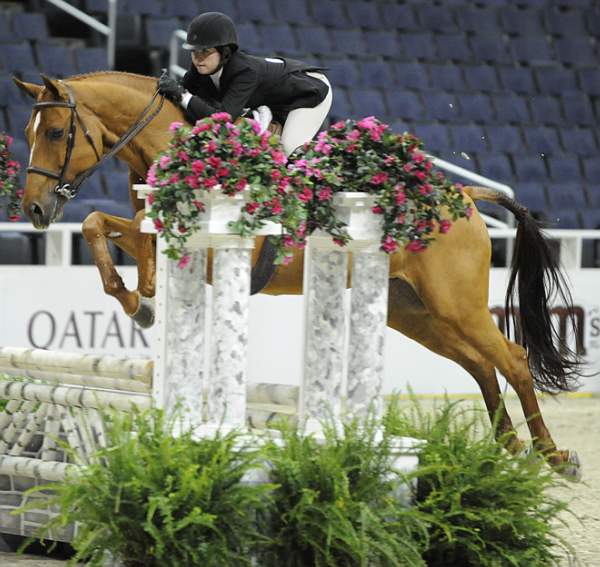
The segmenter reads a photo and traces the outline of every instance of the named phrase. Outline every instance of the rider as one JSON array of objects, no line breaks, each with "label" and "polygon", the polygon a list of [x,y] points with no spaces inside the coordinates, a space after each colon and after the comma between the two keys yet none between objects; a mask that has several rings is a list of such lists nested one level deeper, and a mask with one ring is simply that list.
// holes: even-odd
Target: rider
[{"label": "rider", "polygon": [[281,142],[288,155],[316,134],[329,112],[332,96],[330,83],[318,67],[287,58],[264,58],[252,56],[238,49],[238,35],[233,21],[225,14],[218,12],[207,12],[195,17],[190,23],[184,48],[192,52],[192,65],[180,83],[176,80],[167,76],[160,77],[159,92],[186,110],[186,118],[192,123],[219,111],[226,111],[235,119],[251,109],[267,106],[271,109],[277,121],[283,124]]}]

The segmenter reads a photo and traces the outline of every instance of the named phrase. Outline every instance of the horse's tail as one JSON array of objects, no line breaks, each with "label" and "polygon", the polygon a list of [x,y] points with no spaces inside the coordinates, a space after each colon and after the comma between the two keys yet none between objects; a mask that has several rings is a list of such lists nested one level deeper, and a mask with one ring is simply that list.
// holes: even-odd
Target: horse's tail
[{"label": "horse's tail", "polygon": [[[484,200],[494,202],[509,210],[516,217],[518,225],[513,252],[510,277],[505,299],[507,336],[511,336],[509,320],[521,330],[521,344],[527,350],[528,362],[537,390],[554,393],[576,389],[578,378],[584,375],[581,370],[582,361],[576,352],[570,349],[551,322],[550,301],[555,297],[563,304],[577,337],[577,322],[574,315],[573,300],[567,283],[558,263],[540,229],[540,225],[530,214],[527,208],[498,191],[482,187],[466,187],[465,192],[474,200]],[[519,309],[514,309],[515,288],[517,286]]]}]

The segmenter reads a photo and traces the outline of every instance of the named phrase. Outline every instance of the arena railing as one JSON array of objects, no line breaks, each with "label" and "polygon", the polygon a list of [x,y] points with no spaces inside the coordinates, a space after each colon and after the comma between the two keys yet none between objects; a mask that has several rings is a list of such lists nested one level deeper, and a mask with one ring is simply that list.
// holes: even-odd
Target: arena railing
[{"label": "arena railing", "polygon": [[107,61],[109,69],[114,69],[115,65],[116,41],[117,17],[117,4],[118,0],[108,0],[108,25],[97,20],[85,12],[63,0],[45,0],[49,3],[62,10],[107,37]]}]

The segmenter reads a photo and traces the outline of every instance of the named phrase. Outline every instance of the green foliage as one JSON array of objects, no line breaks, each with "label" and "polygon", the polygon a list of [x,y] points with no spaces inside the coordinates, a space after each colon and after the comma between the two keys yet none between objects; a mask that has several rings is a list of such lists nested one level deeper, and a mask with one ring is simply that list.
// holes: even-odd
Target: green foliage
[{"label": "green foliage", "polygon": [[430,567],[555,566],[560,550],[573,560],[571,548],[556,533],[568,504],[552,496],[548,490],[563,483],[540,459],[510,455],[494,437],[493,431],[484,421],[487,416],[481,411],[459,407],[457,403],[446,402],[432,412],[425,412],[414,400],[411,406],[403,409],[393,402],[385,419],[386,430],[396,434],[414,436],[426,440],[420,455],[417,510],[427,515],[430,521],[428,547],[423,556]]},{"label": "green foliage", "polygon": [[371,421],[361,426],[357,421],[345,426],[342,433],[331,426],[325,426],[324,441],[289,428],[282,429],[282,442],[268,447],[268,459],[272,466],[271,480],[278,485],[272,494],[273,504],[267,520],[268,530],[273,540],[259,559],[259,565],[269,567],[285,565],[290,567],[391,566],[424,566],[418,541],[426,541],[426,527],[420,519],[420,513],[398,505],[397,488],[405,480],[394,468],[394,460],[391,436],[378,433],[377,423]]},{"label": "green foliage", "polygon": [[42,487],[51,493],[51,503],[59,505],[63,513],[46,526],[46,530],[64,527],[75,521],[80,525],[73,545],[78,552],[70,564],[86,558],[90,565],[102,565],[107,552],[128,567],[145,567],[242,566],[251,564],[250,550],[261,537],[256,530],[256,513],[266,506],[265,494],[272,488],[268,485],[250,485],[240,482],[245,473],[257,465],[257,453],[240,446],[241,439],[236,434],[196,441],[189,430],[174,436],[175,421],[166,419],[161,410],[152,411],[130,415],[116,414],[105,418],[108,449],[99,451],[97,461],[62,483]]}]

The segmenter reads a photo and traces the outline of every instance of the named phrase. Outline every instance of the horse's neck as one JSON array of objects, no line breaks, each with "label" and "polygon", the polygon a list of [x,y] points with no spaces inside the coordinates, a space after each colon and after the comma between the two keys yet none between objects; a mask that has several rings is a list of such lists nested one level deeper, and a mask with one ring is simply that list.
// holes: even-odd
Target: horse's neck
[{"label": "horse's neck", "polygon": [[[124,133],[140,118],[142,113],[150,102],[155,91],[149,92],[148,86],[156,86],[140,78],[137,85],[132,85],[98,81],[90,86],[94,95],[84,102],[98,116],[104,127],[104,143],[107,148],[112,147]],[[172,136],[168,126],[175,121],[183,121],[183,111],[165,100],[160,113],[122,150],[117,154],[118,158],[126,162],[132,170],[144,179],[149,166],[159,153],[165,150]],[[150,112],[157,108],[161,99],[157,99]]]}]

